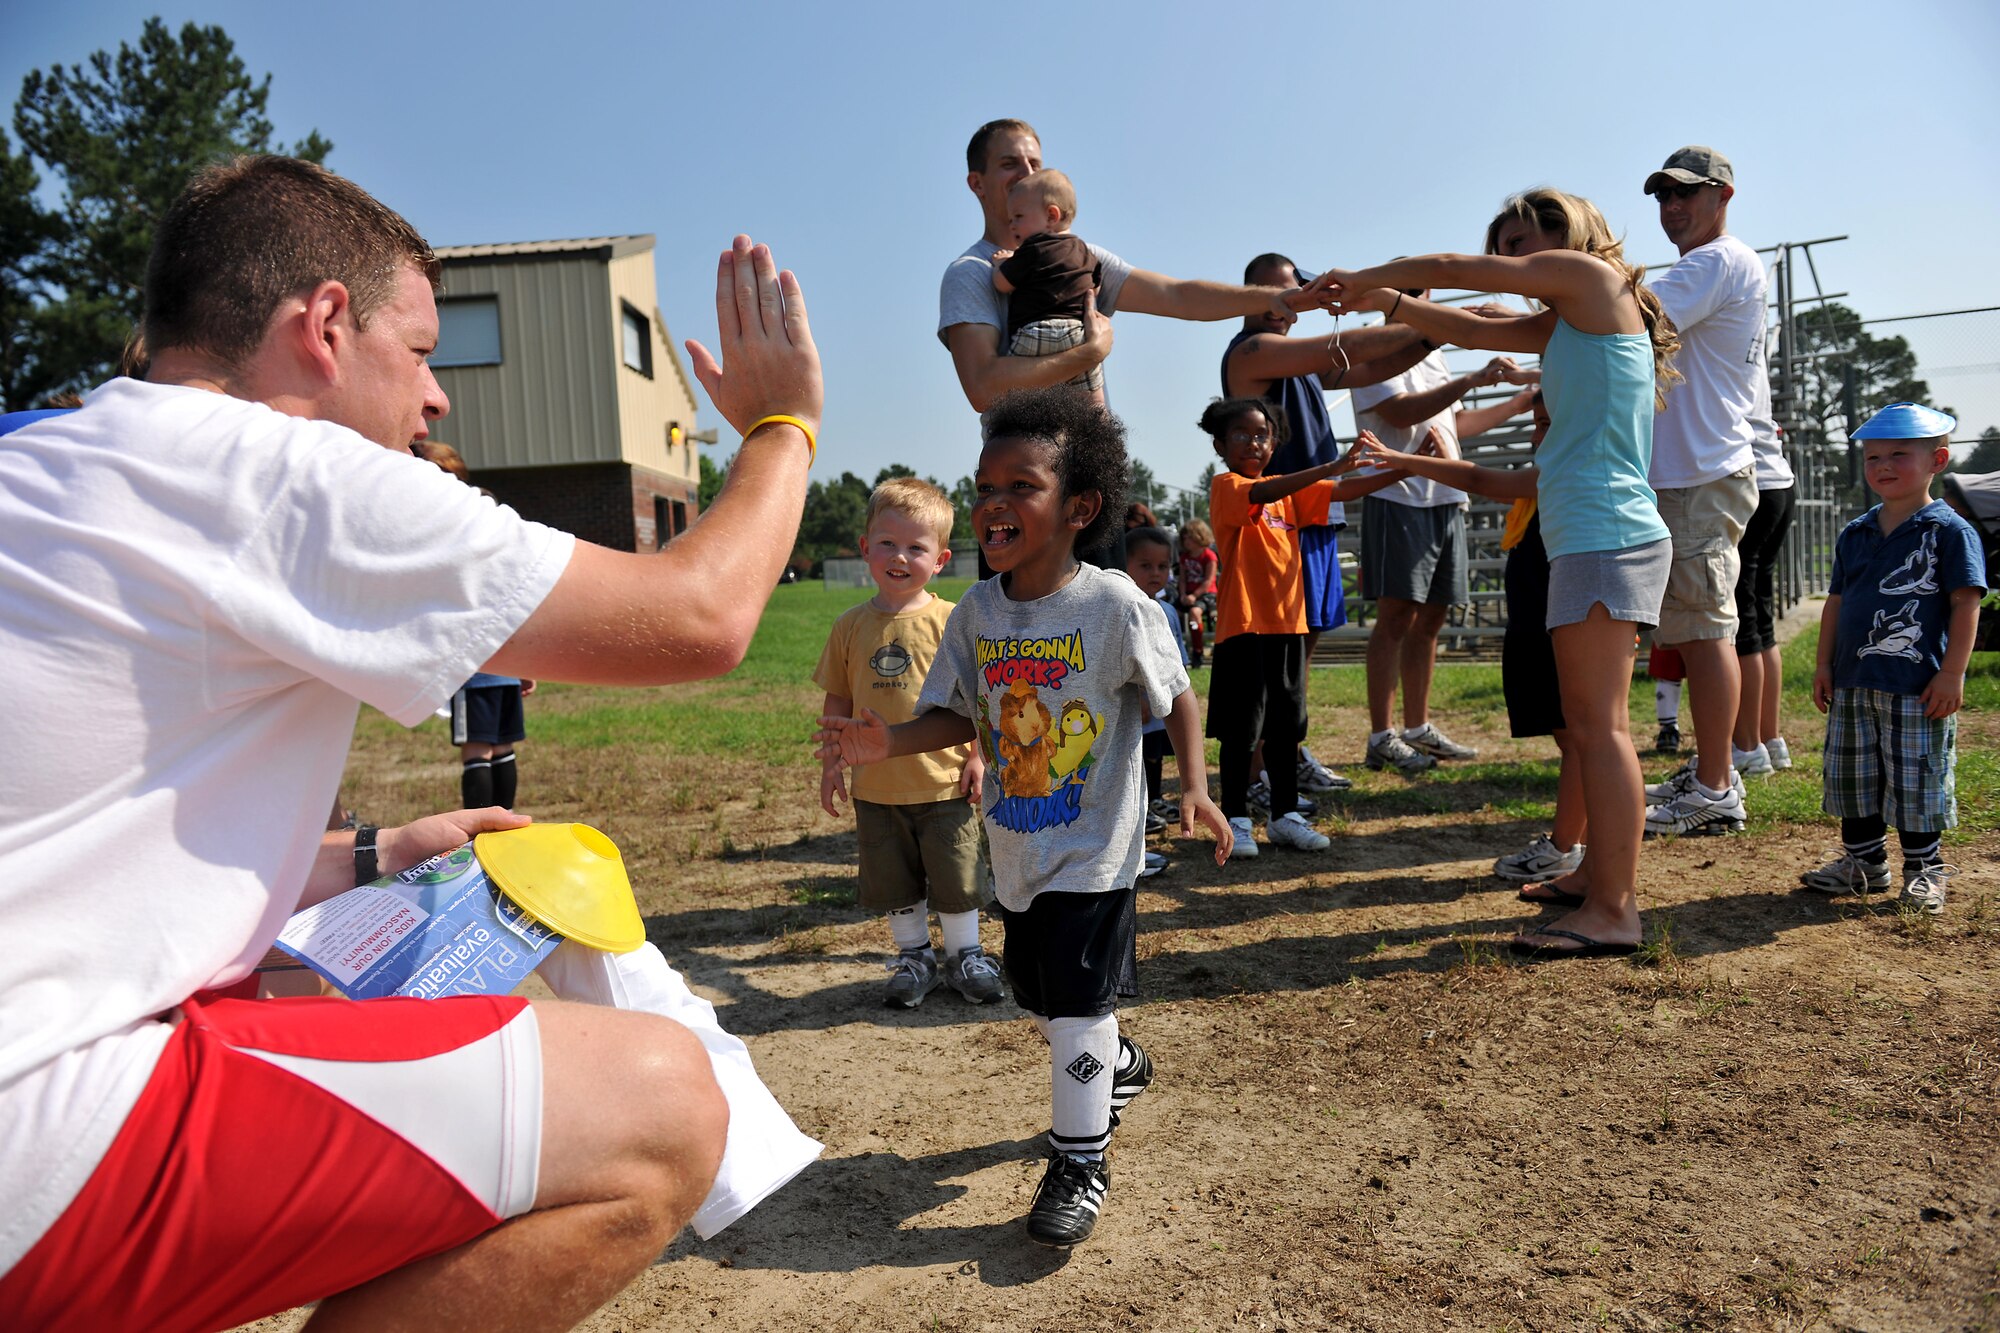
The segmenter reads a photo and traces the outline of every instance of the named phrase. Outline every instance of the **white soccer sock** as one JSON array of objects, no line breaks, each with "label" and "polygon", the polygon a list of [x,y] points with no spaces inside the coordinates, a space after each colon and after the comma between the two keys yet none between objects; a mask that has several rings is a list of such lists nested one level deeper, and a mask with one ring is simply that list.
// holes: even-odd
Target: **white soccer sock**
[{"label": "white soccer sock", "polygon": [[1121,1054],[1116,1013],[1095,1017],[1065,1017],[1046,1021],[1051,1053],[1052,1105],[1051,1145],[1060,1151],[1085,1158],[1101,1158],[1110,1138],[1110,1112],[1115,1069]]},{"label": "white soccer sock", "polygon": [[910,907],[890,911],[887,916],[894,941],[899,951],[910,951],[929,947],[931,942],[928,923],[928,900],[920,900]]},{"label": "white soccer sock", "polygon": [[1671,721],[1677,722],[1679,717],[1682,682],[1676,681],[1655,681],[1656,720],[1663,723]]},{"label": "white soccer sock", "polygon": [[945,957],[954,957],[967,949],[980,946],[979,912],[975,910],[955,913],[937,913]]},{"label": "white soccer sock", "polygon": [[702,1042],[730,1112],[724,1153],[713,1186],[692,1219],[693,1229],[704,1239],[712,1237],[792,1178],[821,1154],[822,1145],[800,1132],[757,1075],[744,1043],[721,1028],[712,1005],[693,994],[652,943],[625,954],[610,954],[566,939],[537,969],[557,998],[620,1009],[648,1012],[675,1020]]}]

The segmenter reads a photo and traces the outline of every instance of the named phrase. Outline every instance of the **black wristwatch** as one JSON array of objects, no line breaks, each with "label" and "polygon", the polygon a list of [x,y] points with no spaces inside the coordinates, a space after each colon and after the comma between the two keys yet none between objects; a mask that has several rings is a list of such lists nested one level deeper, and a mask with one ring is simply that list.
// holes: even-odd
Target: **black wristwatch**
[{"label": "black wristwatch", "polygon": [[357,887],[369,884],[379,877],[377,850],[378,826],[370,824],[362,824],[357,827],[354,846],[354,867],[355,883]]}]

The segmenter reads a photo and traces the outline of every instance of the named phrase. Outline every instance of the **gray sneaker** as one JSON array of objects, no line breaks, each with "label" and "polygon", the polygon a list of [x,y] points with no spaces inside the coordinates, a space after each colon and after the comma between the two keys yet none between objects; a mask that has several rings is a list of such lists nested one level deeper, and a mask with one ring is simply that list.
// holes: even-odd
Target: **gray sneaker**
[{"label": "gray sneaker", "polygon": [[[1698,755],[1691,751],[1686,762],[1662,782],[1646,785],[1645,796],[1648,806],[1658,806],[1680,798],[1692,791],[1696,779]],[[1732,767],[1730,774],[1730,786],[1740,799],[1748,799],[1742,773]]]},{"label": "gray sneaker", "polygon": [[1647,809],[1644,826],[1644,836],[1649,838],[1667,834],[1686,836],[1722,834],[1741,832],[1745,825],[1744,806],[1741,795],[1733,786],[1716,797],[1710,797],[1690,780],[1687,790],[1671,801]]},{"label": "gray sneaker", "polygon": [[[1267,778],[1260,776],[1247,790],[1246,801],[1253,813],[1268,820],[1271,816],[1271,797]],[[1318,807],[1316,802],[1303,795],[1297,795],[1295,799],[1295,810],[1307,819],[1316,816]]]},{"label": "gray sneaker", "polygon": [[1298,750],[1299,758],[1297,766],[1299,792],[1320,794],[1349,789],[1354,785],[1349,778],[1333,772],[1320,763],[1307,746],[1301,745]]},{"label": "gray sneaker", "polygon": [[982,1004],[1002,998],[1004,993],[999,965],[976,944],[961,951],[946,961],[943,973],[945,983],[967,1001],[974,1004]]},{"label": "gray sneaker", "polygon": [[1886,891],[1890,886],[1890,873],[1886,862],[1868,863],[1844,851],[1837,857],[1820,868],[1800,874],[1800,883],[1805,889],[1836,896],[1854,896]]},{"label": "gray sneaker", "polygon": [[1365,763],[1369,769],[1378,771],[1393,768],[1407,776],[1433,768],[1437,761],[1429,755],[1420,753],[1392,731],[1387,738],[1379,742],[1371,740],[1366,750]]},{"label": "gray sneaker", "polygon": [[931,947],[926,947],[899,952],[895,961],[887,965],[892,974],[885,993],[885,1005],[914,1009],[944,981]]},{"label": "gray sneaker", "polygon": [[1541,883],[1573,872],[1581,866],[1585,848],[1583,843],[1576,843],[1567,853],[1557,849],[1549,835],[1543,833],[1531,841],[1524,850],[1498,858],[1494,864],[1494,873],[1498,878],[1525,883]]},{"label": "gray sneaker", "polygon": [[1934,917],[1944,912],[1946,893],[1946,881],[1956,873],[1956,867],[1936,862],[1923,864],[1914,874],[1907,874],[1898,901],[1899,906],[1923,910]]},{"label": "gray sneaker", "polygon": [[1466,746],[1451,740],[1432,723],[1426,722],[1414,736],[1404,732],[1401,739],[1414,750],[1438,760],[1468,760],[1476,758],[1478,751],[1473,747]]}]

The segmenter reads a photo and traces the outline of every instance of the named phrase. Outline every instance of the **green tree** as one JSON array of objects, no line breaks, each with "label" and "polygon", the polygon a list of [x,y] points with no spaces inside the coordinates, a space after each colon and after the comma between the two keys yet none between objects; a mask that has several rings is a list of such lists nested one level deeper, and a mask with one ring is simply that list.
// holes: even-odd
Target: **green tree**
[{"label": "green tree", "polygon": [[1969,473],[2000,472],[2000,427],[1988,426],[1981,433],[1977,442],[1965,458],[1950,469],[1954,472]]},{"label": "green tree", "polygon": [[977,499],[976,484],[971,476],[960,477],[947,492],[952,500],[954,511],[953,540],[974,538],[972,515]]},{"label": "green tree", "polygon": [[707,452],[698,452],[699,467],[698,500],[700,510],[706,512],[721,490],[727,475],[728,467],[734,462],[734,454],[719,467]]},{"label": "green tree", "polygon": [[851,555],[856,552],[865,522],[867,500],[871,489],[869,484],[851,472],[843,472],[837,479],[810,484],[794,554],[816,564],[831,555]]},{"label": "green tree", "polygon": [[[4,250],[16,247],[15,218],[22,217],[38,230],[33,252],[10,268],[0,256],[0,270],[21,276],[0,298],[26,299],[26,315],[7,307],[0,385],[7,408],[26,406],[51,392],[94,385],[112,372],[140,315],[144,274],[156,222],[198,167],[237,154],[275,151],[266,111],[271,76],[254,81],[223,28],[187,23],[176,35],[157,17],[147,20],[137,45],[93,53],[83,64],[31,72],[24,80],[12,121],[24,154],[61,181],[61,205],[39,221],[32,164],[24,174],[11,154],[0,155],[0,221],[6,222]],[[333,146],[315,130],[288,150],[294,155],[322,163]]]}]

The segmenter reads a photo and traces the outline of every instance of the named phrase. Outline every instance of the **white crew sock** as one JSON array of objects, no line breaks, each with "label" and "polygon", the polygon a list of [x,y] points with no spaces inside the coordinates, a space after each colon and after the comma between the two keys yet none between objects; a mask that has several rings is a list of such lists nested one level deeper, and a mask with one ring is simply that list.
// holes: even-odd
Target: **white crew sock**
[{"label": "white crew sock", "polygon": [[1370,733],[1369,745],[1377,745],[1385,741],[1394,735],[1394,728]]},{"label": "white crew sock", "polygon": [[887,916],[894,941],[899,951],[908,951],[930,947],[931,940],[928,923],[928,900],[920,900],[910,907],[890,911]]},{"label": "white crew sock", "polygon": [[712,1188],[692,1219],[693,1229],[706,1240],[755,1207],[819,1156],[823,1145],[800,1132],[757,1075],[744,1043],[720,1028],[712,1005],[693,994],[652,943],[625,954],[610,954],[566,939],[539,967],[538,973],[560,999],[662,1015],[685,1026],[703,1044],[730,1111],[724,1154]]},{"label": "white crew sock", "polygon": [[1085,1158],[1101,1158],[1110,1138],[1110,1111],[1115,1069],[1121,1055],[1116,1013],[1095,1017],[1071,1017],[1046,1020],[1051,1054],[1052,1104],[1051,1145],[1060,1151]]},{"label": "white crew sock", "polygon": [[1671,721],[1677,722],[1679,717],[1682,682],[1676,681],[1655,681],[1656,720],[1663,723]]},{"label": "white crew sock", "polygon": [[947,958],[955,957],[966,949],[980,946],[980,927],[978,910],[953,913],[937,913],[942,937],[943,951]]}]

